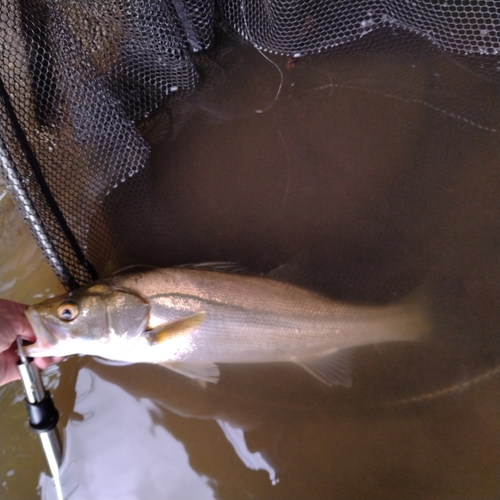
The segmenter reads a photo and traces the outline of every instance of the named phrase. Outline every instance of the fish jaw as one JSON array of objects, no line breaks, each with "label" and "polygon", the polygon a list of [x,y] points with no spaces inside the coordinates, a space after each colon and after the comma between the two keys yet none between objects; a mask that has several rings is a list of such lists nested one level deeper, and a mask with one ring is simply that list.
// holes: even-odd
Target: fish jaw
[{"label": "fish jaw", "polygon": [[24,354],[29,357],[42,357],[63,356],[75,353],[74,347],[70,349],[68,344],[69,336],[69,332],[57,325],[51,323],[42,318],[33,308],[29,307],[25,309],[25,315],[34,332],[37,340],[32,344],[23,347]]},{"label": "fish jaw", "polygon": [[[25,315],[35,334],[36,338],[35,343],[24,347],[25,354],[32,357],[37,355],[42,356],[44,352],[48,350],[57,343],[57,340],[43,324],[39,315],[30,307],[25,309]],[[51,354],[46,354],[47,356],[51,356]]]}]

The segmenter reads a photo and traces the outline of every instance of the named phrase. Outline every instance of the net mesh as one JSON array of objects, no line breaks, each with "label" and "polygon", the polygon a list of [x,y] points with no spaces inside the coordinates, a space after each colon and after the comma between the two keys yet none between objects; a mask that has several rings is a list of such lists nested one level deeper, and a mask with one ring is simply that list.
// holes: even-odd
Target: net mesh
[{"label": "net mesh", "polygon": [[[175,135],[201,98],[206,105],[211,91],[229,80],[228,72],[221,69],[228,54],[232,54],[232,68],[248,65],[249,49],[255,48],[274,65],[273,55],[285,56],[284,67],[292,67],[298,58],[306,58],[317,71],[322,69],[323,54],[333,51],[367,51],[390,42],[393,47],[408,40],[416,46],[422,41],[432,50],[451,55],[459,64],[466,64],[477,77],[496,83],[500,66],[499,4],[493,1],[459,2],[411,1],[399,0],[346,2],[273,0],[150,0],[128,0],[97,2],[74,0],[22,0],[0,4],[0,147],[2,172],[24,218],[58,277],[68,287],[78,286],[135,258],[120,238],[117,214],[126,213],[128,218],[137,217],[136,228],[148,214],[148,192],[152,181],[147,171],[151,142]],[[473,126],[496,132],[499,118],[480,104],[481,84],[465,98],[442,87],[434,87],[439,103],[430,105]],[[411,81],[401,82],[396,73],[380,92],[398,94],[401,99],[416,100]],[[234,107],[217,111],[218,116],[238,114]],[[130,209],[131,199],[142,199],[139,210]],[[362,89],[372,84],[359,78],[355,84]],[[272,102],[275,91],[258,94]]]},{"label": "net mesh", "polygon": [[234,32],[261,49],[280,54],[295,54],[300,55],[313,54],[360,38],[375,30],[390,26],[413,32],[429,40],[444,50],[462,54],[497,54],[499,47],[498,31],[496,27],[498,16],[498,6],[493,2],[441,2],[423,1],[417,2],[396,0],[349,2],[287,1],[275,2],[235,0],[221,3],[221,11]]}]

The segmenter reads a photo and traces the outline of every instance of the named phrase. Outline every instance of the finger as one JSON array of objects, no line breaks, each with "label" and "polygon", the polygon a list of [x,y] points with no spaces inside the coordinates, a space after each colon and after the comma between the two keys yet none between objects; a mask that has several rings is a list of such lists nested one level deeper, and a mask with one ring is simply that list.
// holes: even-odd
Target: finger
[{"label": "finger", "polygon": [[20,303],[4,299],[0,299],[0,315],[4,315],[2,314],[9,312],[15,313],[19,313],[24,314],[25,304]]},{"label": "finger", "polygon": [[[17,353],[13,347],[0,354],[0,386],[4,385],[12,381],[20,379],[19,371],[17,366],[17,362],[19,358]],[[50,357],[48,358],[35,358],[34,363],[41,370],[45,370],[49,365],[60,362],[63,358],[55,357]]]},{"label": "finger", "polygon": [[0,317],[0,351],[6,350],[15,340],[18,336],[30,342],[35,342],[36,337],[31,327],[24,316],[13,315],[11,312]]},{"label": "finger", "polygon": [[0,351],[3,351],[7,349],[18,335],[31,342],[35,341],[36,337],[24,313],[25,306],[22,304],[2,299],[0,301]]},{"label": "finger", "polygon": [[33,360],[35,364],[40,370],[44,370],[49,366],[53,364],[58,363],[63,359],[59,357],[40,357]]}]

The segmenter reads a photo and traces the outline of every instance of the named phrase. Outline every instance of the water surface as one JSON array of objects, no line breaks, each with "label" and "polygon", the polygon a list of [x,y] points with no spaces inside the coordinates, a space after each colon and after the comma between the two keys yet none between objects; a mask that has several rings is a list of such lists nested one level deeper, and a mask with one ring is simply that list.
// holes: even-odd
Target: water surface
[{"label": "water surface", "polygon": [[[67,451],[62,476],[67,498],[84,499],[308,499],[497,498],[499,493],[499,319],[499,100],[498,90],[488,77],[424,44],[409,51],[380,48],[366,53],[338,54],[290,62],[283,58],[266,59],[254,49],[239,47],[217,62],[221,77],[173,110],[177,125],[167,137],[151,136],[152,160],[142,176],[149,197],[139,196],[125,184],[110,195],[111,232],[126,261],[162,265],[220,260],[239,262],[253,271],[266,272],[303,254],[304,270],[295,274],[294,281],[338,300],[374,304],[391,302],[422,286],[435,322],[432,338],[422,344],[365,346],[354,355],[353,388],[327,388],[292,365],[221,366],[221,383],[204,388],[161,367],[144,365],[112,366],[85,357],[66,360],[49,379],[61,414]],[[1,392],[2,460],[0,468],[2,498],[55,498],[38,442],[27,430],[19,384],[12,384]],[[24,276],[30,282],[4,294],[27,302],[51,290],[46,277],[36,284],[21,263],[12,279]],[[25,252],[15,253],[38,269],[38,258],[24,242]],[[125,199],[118,216],[112,208]]]}]

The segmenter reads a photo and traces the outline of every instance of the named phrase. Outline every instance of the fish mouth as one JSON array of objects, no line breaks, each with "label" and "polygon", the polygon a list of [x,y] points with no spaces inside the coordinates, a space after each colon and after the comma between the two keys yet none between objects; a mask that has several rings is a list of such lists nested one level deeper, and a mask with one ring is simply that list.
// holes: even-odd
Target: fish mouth
[{"label": "fish mouth", "polygon": [[30,307],[25,310],[25,315],[35,334],[36,338],[35,343],[28,345],[23,348],[25,355],[32,357],[39,356],[37,357],[49,356],[53,355],[53,349],[58,343],[63,332],[58,332],[60,327],[44,320],[37,312]]}]

